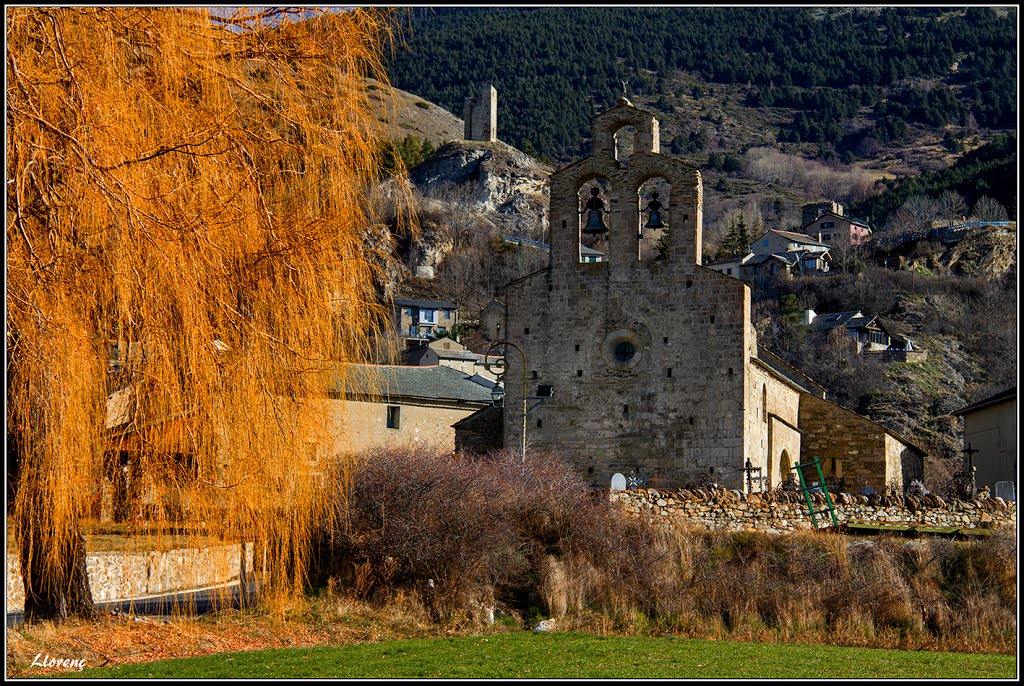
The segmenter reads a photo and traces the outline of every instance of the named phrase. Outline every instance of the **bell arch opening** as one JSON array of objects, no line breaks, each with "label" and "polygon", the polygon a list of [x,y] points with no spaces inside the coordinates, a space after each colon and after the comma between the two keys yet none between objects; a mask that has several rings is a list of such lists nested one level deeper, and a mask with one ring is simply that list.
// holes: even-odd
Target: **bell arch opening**
[{"label": "bell arch opening", "polygon": [[613,135],[614,141],[614,158],[620,162],[625,163],[636,150],[637,138],[638,130],[635,126],[627,124],[617,129]]},{"label": "bell arch opening", "polygon": [[579,245],[579,263],[602,263],[608,260],[608,241],[610,210],[611,185],[607,178],[598,176],[589,179],[582,183],[577,192],[579,211],[577,238]]},{"label": "bell arch opening", "polygon": [[668,178],[661,176],[654,176],[643,182],[638,189],[638,201],[639,213],[637,218],[636,231],[639,243],[639,257],[640,261],[655,260],[667,260],[670,225],[670,213],[672,198],[672,185]]}]

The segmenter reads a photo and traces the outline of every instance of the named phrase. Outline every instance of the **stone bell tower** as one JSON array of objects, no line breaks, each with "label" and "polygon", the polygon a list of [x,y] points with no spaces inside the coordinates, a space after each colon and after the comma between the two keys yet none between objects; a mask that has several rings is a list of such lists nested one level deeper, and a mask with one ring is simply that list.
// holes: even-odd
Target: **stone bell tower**
[{"label": "stone bell tower", "polygon": [[491,84],[482,89],[480,93],[472,97],[466,97],[464,105],[464,140],[493,142],[497,140],[497,91]]},{"label": "stone bell tower", "polygon": [[[592,154],[554,173],[550,179],[550,262],[548,268],[508,284],[505,337],[523,350],[523,357],[511,348],[506,352],[505,446],[517,446],[522,439],[522,378],[524,357],[528,397],[537,395],[538,385],[552,386],[553,395],[527,414],[526,440],[531,449],[552,449],[566,456],[592,483],[608,486],[614,473],[631,474],[658,487],[679,486],[708,474],[720,483],[740,487],[750,409],[755,406],[746,380],[756,343],[750,321],[749,289],[741,282],[701,266],[702,186],[700,170],[660,153],[658,119],[622,97],[615,107],[593,118]],[[640,250],[646,197],[640,198],[641,185],[655,178],[668,189],[660,215],[666,222],[664,245],[657,257],[644,258]],[[580,258],[587,211],[580,201],[600,185],[607,229],[607,260],[587,263]],[[632,154],[617,153],[616,138],[635,130]]]}]

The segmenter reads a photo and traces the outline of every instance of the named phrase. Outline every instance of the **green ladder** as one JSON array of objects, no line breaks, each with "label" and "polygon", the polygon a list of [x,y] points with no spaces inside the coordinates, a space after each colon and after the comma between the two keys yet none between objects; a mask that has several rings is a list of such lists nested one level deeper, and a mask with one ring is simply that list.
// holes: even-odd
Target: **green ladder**
[{"label": "green ladder", "polygon": [[[827,487],[821,468],[819,459],[815,457],[809,462],[796,464],[792,469],[796,471],[799,480],[800,490],[803,494],[807,505],[812,523],[815,529],[819,529],[818,521],[816,515],[828,512],[831,517],[833,526],[838,528],[839,524],[836,515],[832,499]],[[826,508],[819,510],[815,510],[810,493],[812,488],[820,487],[825,496]],[[807,486],[804,470],[812,467],[817,471],[817,485]]]}]

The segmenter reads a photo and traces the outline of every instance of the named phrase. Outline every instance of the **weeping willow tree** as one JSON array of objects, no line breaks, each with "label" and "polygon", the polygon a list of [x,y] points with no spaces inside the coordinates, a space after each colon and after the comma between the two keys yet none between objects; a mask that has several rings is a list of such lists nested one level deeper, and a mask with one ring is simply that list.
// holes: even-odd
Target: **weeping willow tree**
[{"label": "weeping willow tree", "polygon": [[121,480],[128,532],[154,531],[161,522],[231,541],[255,541],[264,589],[289,595],[301,587],[311,538],[331,496],[322,477],[334,444],[324,398],[345,384],[344,363],[361,359],[384,315],[374,288],[391,257],[366,191],[379,171],[382,127],[366,96],[363,77],[385,79],[379,56],[392,39],[390,12],[362,8],[341,13],[253,9],[218,17],[194,8],[11,8],[7,25],[7,276],[8,444],[17,463],[12,516],[25,584],[27,616],[60,618],[94,611],[85,568],[84,526],[101,510],[102,484]]}]

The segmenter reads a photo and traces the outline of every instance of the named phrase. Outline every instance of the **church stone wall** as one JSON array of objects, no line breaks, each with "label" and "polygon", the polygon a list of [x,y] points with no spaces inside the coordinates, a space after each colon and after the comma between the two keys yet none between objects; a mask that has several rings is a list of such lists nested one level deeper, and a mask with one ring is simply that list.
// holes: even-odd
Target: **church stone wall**
[{"label": "church stone wall", "polygon": [[[535,394],[539,383],[554,386],[554,396],[528,414],[527,443],[534,449],[558,449],[595,483],[608,484],[615,472],[646,474],[651,485],[676,486],[706,476],[731,487],[742,487],[745,431],[750,362],[756,343],[749,323],[750,297],[747,285],[699,265],[702,187],[699,170],[658,153],[656,119],[626,102],[595,119],[594,155],[555,173],[551,179],[551,267],[507,286],[507,338],[526,352],[527,395]],[[667,259],[639,259],[640,185],[658,175],[671,184]],[[582,264],[579,259],[581,222],[579,191],[599,177],[608,180],[608,262]],[[522,435],[522,358],[511,350],[507,358],[505,445],[517,445]],[[635,152],[626,160],[615,160],[614,131],[625,126],[636,127]],[[613,352],[617,341],[633,343],[637,354],[626,364],[616,362]]]}]

